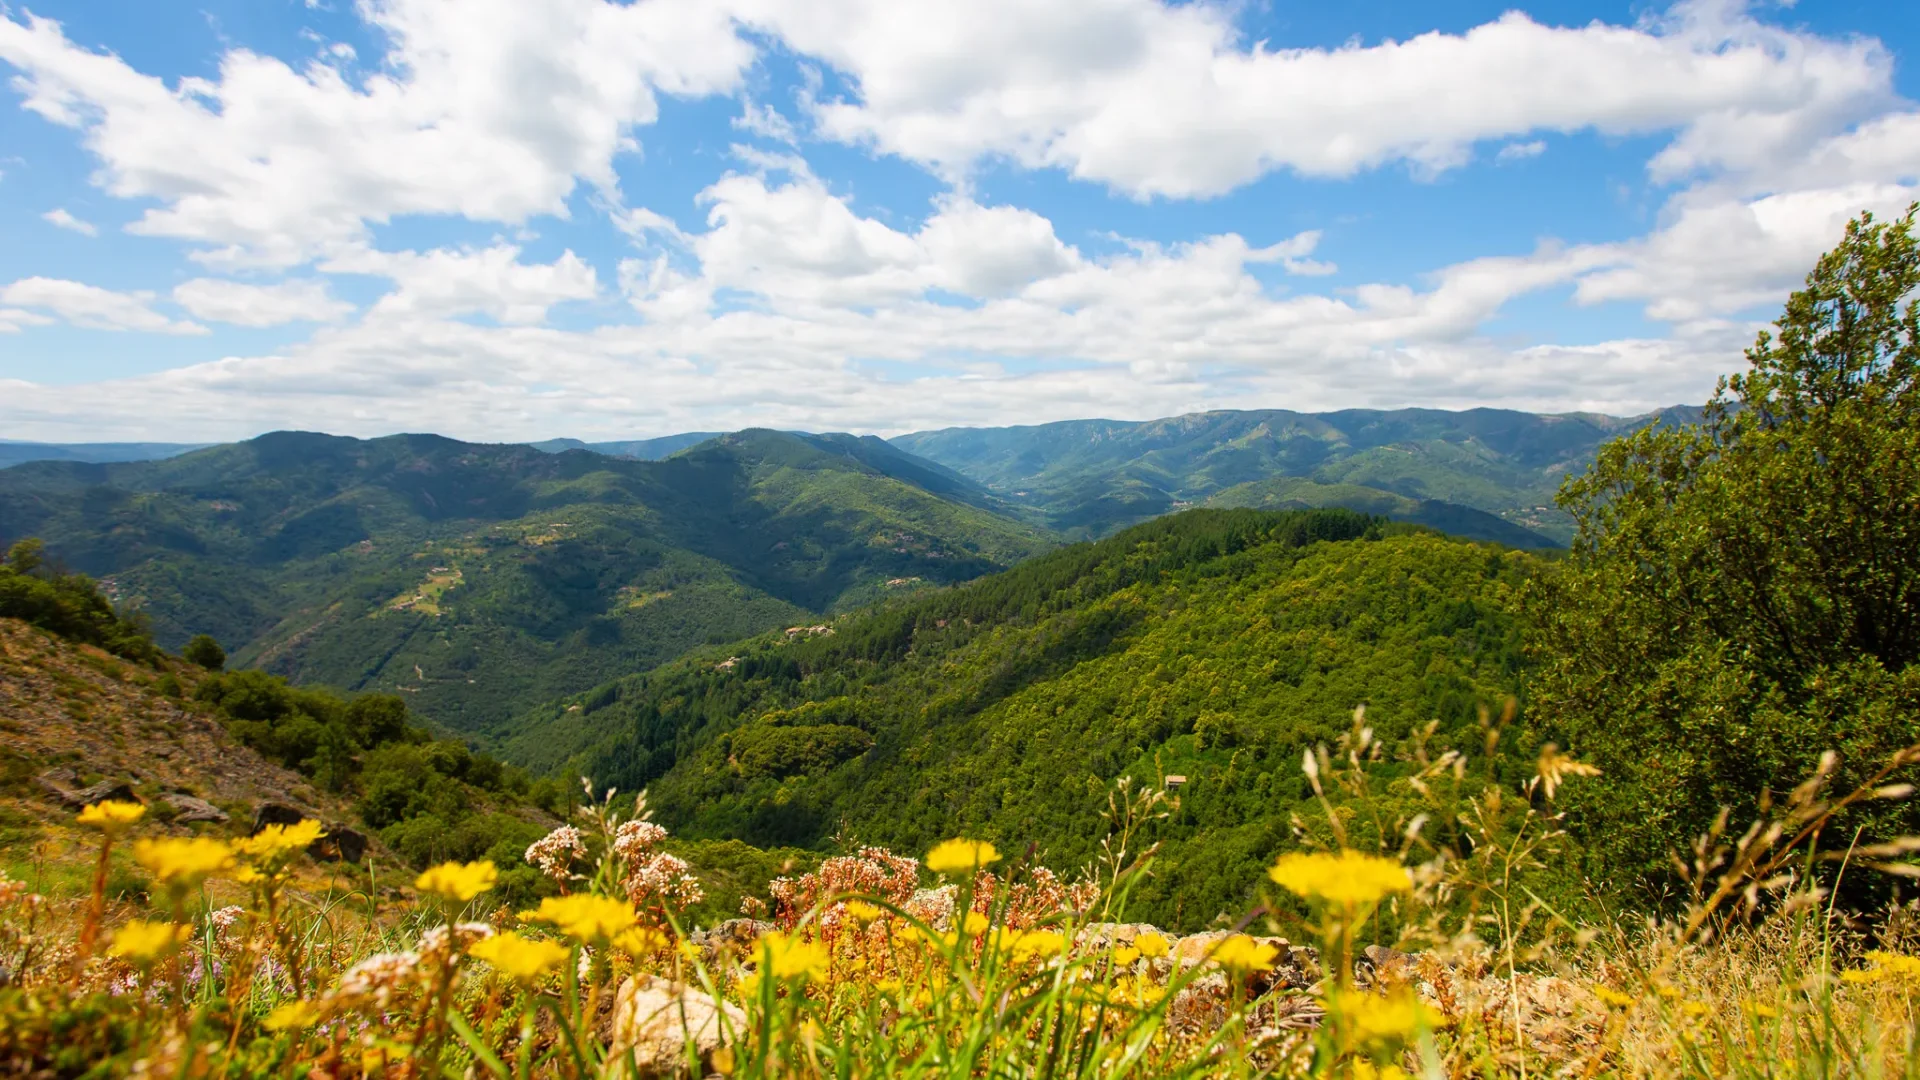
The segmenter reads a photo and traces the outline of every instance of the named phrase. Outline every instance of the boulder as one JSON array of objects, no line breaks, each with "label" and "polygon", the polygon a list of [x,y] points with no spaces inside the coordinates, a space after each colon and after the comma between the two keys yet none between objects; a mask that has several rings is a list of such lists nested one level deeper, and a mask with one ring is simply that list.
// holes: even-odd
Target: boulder
[{"label": "boulder", "polygon": [[160,800],[172,807],[176,812],[174,820],[178,822],[203,822],[224,823],[230,820],[229,815],[211,804],[196,797],[180,793],[167,793],[160,796]]},{"label": "boulder", "polygon": [[[616,992],[610,1027],[609,1062],[622,1062],[630,1052],[641,1075],[705,1075],[712,1071],[712,1053],[722,1045],[744,1038],[747,1017],[741,1009],[686,985],[642,973],[624,980]],[[700,1064],[698,1073],[688,1070],[689,1046]]]},{"label": "boulder", "polygon": [[250,835],[257,834],[270,825],[294,825],[313,816],[297,808],[277,802],[263,802],[256,809]]},{"label": "boulder", "polygon": [[327,826],[327,832],[309,847],[308,852],[316,860],[337,861],[358,865],[364,861],[370,842],[365,835],[351,828],[336,824]]},{"label": "boulder", "polygon": [[105,780],[80,790],[67,793],[64,800],[70,808],[76,809],[107,801],[130,802],[139,802],[132,788],[126,781]]}]

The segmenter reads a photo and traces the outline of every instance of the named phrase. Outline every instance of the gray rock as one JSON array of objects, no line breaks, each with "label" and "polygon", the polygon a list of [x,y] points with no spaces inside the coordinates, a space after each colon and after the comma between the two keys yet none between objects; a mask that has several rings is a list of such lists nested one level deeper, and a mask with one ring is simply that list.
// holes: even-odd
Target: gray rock
[{"label": "gray rock", "polygon": [[181,822],[202,822],[225,823],[231,819],[228,814],[202,799],[181,793],[168,793],[160,796],[160,800],[173,807],[176,812],[175,820]]},{"label": "gray rock", "polygon": [[104,780],[100,782],[69,794],[65,801],[71,807],[80,808],[108,801],[139,802],[130,784],[125,781]]}]

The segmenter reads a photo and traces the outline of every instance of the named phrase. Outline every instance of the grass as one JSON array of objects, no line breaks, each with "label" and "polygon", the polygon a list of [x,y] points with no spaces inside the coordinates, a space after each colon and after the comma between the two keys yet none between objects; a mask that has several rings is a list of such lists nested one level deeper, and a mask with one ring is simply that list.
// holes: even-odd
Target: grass
[{"label": "grass", "polygon": [[[495,908],[492,863],[450,864],[422,878],[404,902],[381,901],[391,882],[325,879],[305,862],[300,835],[219,842],[221,867],[139,842],[163,833],[148,822],[77,834],[110,871],[89,880],[86,857],[41,861],[0,890],[0,962],[15,974],[0,994],[0,1073],[77,1075],[622,1077],[666,1073],[744,1077],[1335,1077],[1442,1076],[1909,1077],[1920,1074],[1920,908],[1895,905],[1865,924],[1834,909],[1821,880],[1777,872],[1818,859],[1815,826],[1859,793],[1824,797],[1817,777],[1750,834],[1705,837],[1693,857],[1693,902],[1673,918],[1623,917],[1578,926],[1527,894],[1525,868],[1562,853],[1548,791],[1579,780],[1584,767],[1549,750],[1520,792],[1482,792],[1460,815],[1466,839],[1453,850],[1424,846],[1415,827],[1398,850],[1351,851],[1342,814],[1328,816],[1337,844],[1277,858],[1263,902],[1228,930],[1177,939],[1125,922],[1129,895],[1154,871],[1153,830],[1171,809],[1166,793],[1119,784],[1110,796],[1100,857],[1073,880],[981,842],[942,844],[922,861],[863,847],[772,885],[753,932],[690,934],[681,916],[703,898],[644,805],[590,795],[577,823],[529,850],[554,893],[529,912]],[[1308,766],[1314,791],[1364,795],[1369,734],[1359,721],[1348,741]],[[135,864],[151,881],[147,907],[111,895]],[[1442,759],[1424,777],[1435,794],[1463,770]]]}]

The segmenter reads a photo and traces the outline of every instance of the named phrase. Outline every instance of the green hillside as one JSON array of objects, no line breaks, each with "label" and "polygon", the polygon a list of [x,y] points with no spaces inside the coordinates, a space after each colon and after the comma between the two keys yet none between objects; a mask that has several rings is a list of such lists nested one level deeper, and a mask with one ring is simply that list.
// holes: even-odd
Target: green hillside
[{"label": "green hillside", "polygon": [[242,665],[346,691],[404,692],[415,712],[458,731],[484,728],[532,704],[663,662],[705,642],[731,640],[928,584],[953,583],[998,570],[1051,545],[1045,533],[996,513],[985,490],[877,440],[748,431],[712,440],[661,461],[624,460],[581,451],[547,453],[525,446],[478,445],[418,434],[364,441],[289,431],[160,461],[111,464],[41,462],[0,470],[0,541],[42,536],[50,560],[99,577],[118,603],[141,610],[170,648],[196,633],[212,633]]},{"label": "green hillside", "polygon": [[[1160,514],[1207,502],[1244,485],[1297,477],[1323,485],[1380,490],[1418,504],[1413,510],[1377,507],[1365,493],[1323,491],[1310,505],[1340,505],[1529,547],[1563,545],[1572,535],[1572,520],[1553,505],[1561,478],[1586,466],[1601,443],[1656,420],[1683,423],[1698,419],[1699,409],[1682,407],[1628,420],[1589,414],[1541,415],[1503,410],[1351,410],[1314,415],[1281,410],[1208,412],[1145,422],[1082,420],[1027,427],[946,429],[898,436],[894,445],[964,474],[1070,536],[1098,536]],[[1534,536],[1511,532],[1497,537],[1466,510],[1494,516]],[[1259,499],[1228,498],[1224,505],[1266,505]]]},{"label": "green hillside", "polygon": [[517,719],[504,756],[539,772],[568,763],[626,791],[647,785],[664,821],[682,835],[819,847],[837,832],[916,851],[947,835],[985,836],[1012,848],[1038,842],[1049,865],[1074,866],[1093,855],[1107,791],[1120,775],[1155,784],[1168,773],[1188,776],[1179,813],[1164,826],[1163,872],[1142,898],[1137,917],[1191,926],[1243,905],[1272,852],[1286,846],[1290,814],[1310,797],[1298,765],[1303,751],[1347,731],[1356,704],[1389,745],[1437,719],[1442,742],[1462,736],[1479,747],[1478,709],[1516,691],[1519,659],[1510,599],[1531,558],[1340,510],[1283,513],[1201,510],[1166,517],[1100,542],[1063,549],[969,585],[846,617],[823,636],[769,635],[615,683]]}]

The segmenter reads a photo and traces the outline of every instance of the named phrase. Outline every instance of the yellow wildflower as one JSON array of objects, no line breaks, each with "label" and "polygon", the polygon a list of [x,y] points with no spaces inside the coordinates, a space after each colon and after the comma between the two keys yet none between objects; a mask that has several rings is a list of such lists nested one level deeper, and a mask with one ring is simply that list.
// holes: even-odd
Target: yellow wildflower
[{"label": "yellow wildflower", "polygon": [[804,941],[786,934],[775,932],[760,937],[760,946],[766,957],[766,969],[776,978],[818,978],[826,975],[829,959],[826,949],[817,942]]},{"label": "yellow wildflower", "polygon": [[563,897],[550,897],[543,900],[537,910],[523,917],[555,924],[566,934],[582,942],[610,939],[637,923],[637,916],[632,907],[624,901],[590,894],[577,894]]},{"label": "yellow wildflower", "polygon": [[1635,1003],[1635,998],[1606,986],[1594,986],[1593,993],[1606,1005],[1617,1008],[1631,1008]]},{"label": "yellow wildflower", "polygon": [[116,932],[109,950],[110,954],[140,965],[148,965],[174,952],[190,938],[192,928],[183,924],[135,920],[124,925]]},{"label": "yellow wildflower", "polygon": [[1112,953],[1112,959],[1114,964],[1121,967],[1127,967],[1132,965],[1139,959],[1141,952],[1137,947],[1124,945],[1115,948]]},{"label": "yellow wildflower", "polygon": [[1420,1029],[1438,1027],[1440,1018],[1409,991],[1402,989],[1387,996],[1361,992],[1349,992],[1328,998],[1327,1009],[1355,1044],[1388,1044],[1412,1038]]},{"label": "yellow wildflower", "polygon": [[847,914],[864,925],[872,922],[884,915],[884,910],[876,905],[863,901],[853,900],[847,902],[844,906]]},{"label": "yellow wildflower", "polygon": [[990,842],[961,839],[952,839],[939,844],[930,851],[925,862],[928,869],[938,874],[950,874],[970,872],[998,861],[1001,856]]},{"label": "yellow wildflower", "polygon": [[1376,1066],[1370,1059],[1362,1058],[1355,1060],[1351,1066],[1351,1080],[1406,1080],[1407,1074],[1397,1065]]},{"label": "yellow wildflower", "polygon": [[415,884],[416,889],[451,901],[463,903],[494,886],[498,877],[497,867],[489,859],[466,863],[445,862],[428,869],[417,878]]},{"label": "yellow wildflower", "polygon": [[1389,894],[1410,890],[1412,882],[1407,870],[1396,861],[1343,849],[1339,854],[1294,852],[1281,856],[1267,874],[1275,883],[1303,897],[1320,899],[1347,907],[1376,903]]},{"label": "yellow wildflower", "polygon": [[1278,948],[1270,943],[1258,942],[1245,934],[1235,934],[1220,942],[1210,954],[1210,958],[1224,968],[1238,972],[1265,970],[1271,967],[1278,955]]},{"label": "yellow wildflower", "polygon": [[302,1000],[295,1000],[281,1005],[270,1012],[262,1021],[262,1026],[271,1031],[299,1030],[311,1026],[318,1017],[318,1010],[309,1002]]},{"label": "yellow wildflower", "polygon": [[238,843],[237,848],[243,854],[257,861],[270,862],[304,850],[324,835],[324,828],[318,820],[303,819],[292,825],[277,824],[266,826],[251,837]]},{"label": "yellow wildflower", "polygon": [[1134,947],[1138,949],[1142,955],[1152,959],[1157,959],[1168,955],[1171,947],[1170,942],[1163,935],[1153,932],[1137,935],[1133,940]]},{"label": "yellow wildflower", "polygon": [[1038,959],[1048,959],[1061,953],[1065,946],[1064,936],[1057,930],[1030,930],[1018,934],[1013,940],[1012,951],[1016,962]]},{"label": "yellow wildflower", "polygon": [[531,984],[566,961],[570,950],[556,942],[530,939],[509,931],[497,934],[474,943],[469,949],[469,955],[486,962],[510,978],[525,984]]},{"label": "yellow wildflower", "polygon": [[1869,967],[1863,970],[1842,973],[1842,980],[1857,983],[1868,983],[1884,981],[1911,981],[1920,982],[1920,958],[1875,949],[1865,955]]},{"label": "yellow wildflower", "polygon": [[668,937],[652,927],[636,926],[621,933],[613,939],[614,946],[635,957],[649,956],[664,950],[669,944]]},{"label": "yellow wildflower", "polygon": [[723,1076],[731,1075],[735,1068],[735,1057],[732,1048],[723,1046],[714,1049],[710,1056],[711,1065],[715,1072]]},{"label": "yellow wildflower", "polygon": [[964,916],[963,927],[966,934],[972,937],[978,937],[986,933],[990,926],[990,921],[983,913],[970,911]]},{"label": "yellow wildflower", "polygon": [[140,820],[146,812],[146,807],[138,802],[115,801],[103,801],[85,807],[79,814],[77,820],[79,824],[98,828],[104,832],[113,833],[118,832]]},{"label": "yellow wildflower", "polygon": [[230,868],[234,862],[232,847],[220,841],[204,838],[177,839],[173,838],[138,840],[133,847],[133,855],[136,861],[167,886],[177,889],[191,888],[207,877]]}]

